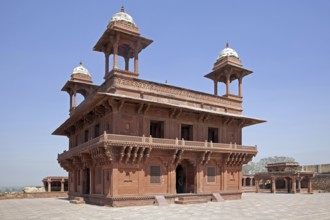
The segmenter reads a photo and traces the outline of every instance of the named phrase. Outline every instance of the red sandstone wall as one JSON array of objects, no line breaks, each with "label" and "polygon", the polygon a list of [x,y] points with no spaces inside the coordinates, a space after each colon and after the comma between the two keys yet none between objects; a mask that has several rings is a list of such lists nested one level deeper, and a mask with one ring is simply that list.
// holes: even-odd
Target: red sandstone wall
[{"label": "red sandstone wall", "polygon": [[328,192],[330,192],[330,174],[316,174],[314,178],[312,178],[312,184],[313,190]]}]

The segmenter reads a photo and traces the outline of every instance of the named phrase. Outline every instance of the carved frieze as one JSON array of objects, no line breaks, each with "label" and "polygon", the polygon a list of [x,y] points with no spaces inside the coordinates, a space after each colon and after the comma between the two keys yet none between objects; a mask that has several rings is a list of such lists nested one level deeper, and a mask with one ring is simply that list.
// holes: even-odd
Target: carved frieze
[{"label": "carved frieze", "polygon": [[179,97],[185,99],[189,98],[205,102],[207,101],[212,103],[216,103],[232,107],[240,108],[241,104],[238,102],[231,101],[223,98],[221,97],[216,97],[212,95],[203,94],[201,93],[183,89],[151,83],[140,80],[131,80],[124,78],[120,77],[116,77],[118,78],[115,78],[115,84],[119,87],[123,87],[132,89],[137,90],[143,90],[153,92],[157,91],[158,94],[162,94],[173,97],[174,95]]}]

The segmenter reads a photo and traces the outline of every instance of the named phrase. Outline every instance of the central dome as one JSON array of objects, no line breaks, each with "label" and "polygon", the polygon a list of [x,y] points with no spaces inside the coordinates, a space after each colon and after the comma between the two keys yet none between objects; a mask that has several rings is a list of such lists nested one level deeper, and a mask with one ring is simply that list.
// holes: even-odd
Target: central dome
[{"label": "central dome", "polygon": [[222,57],[226,57],[231,56],[235,57],[239,59],[239,57],[237,53],[234,49],[230,48],[228,42],[226,45],[226,49],[225,47],[219,54],[217,60],[221,59]]},{"label": "central dome", "polygon": [[114,14],[109,23],[117,21],[124,21],[134,25],[135,27],[136,25],[133,19],[130,15],[126,13],[123,6],[122,5],[121,11],[115,14]]}]

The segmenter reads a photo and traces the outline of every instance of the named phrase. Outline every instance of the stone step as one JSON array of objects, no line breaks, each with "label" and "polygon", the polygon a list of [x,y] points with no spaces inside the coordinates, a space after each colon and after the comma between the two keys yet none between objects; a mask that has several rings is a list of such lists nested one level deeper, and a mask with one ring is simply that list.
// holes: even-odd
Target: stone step
[{"label": "stone step", "polygon": [[70,203],[75,204],[85,204],[85,201],[75,200],[70,200]]},{"label": "stone step", "polygon": [[71,198],[70,203],[75,204],[85,204],[84,198],[82,197],[74,197],[74,199],[72,199]]},{"label": "stone step", "polygon": [[208,202],[208,200],[204,198],[196,197],[180,197],[176,202],[175,200],[175,204],[191,204],[206,203]]}]

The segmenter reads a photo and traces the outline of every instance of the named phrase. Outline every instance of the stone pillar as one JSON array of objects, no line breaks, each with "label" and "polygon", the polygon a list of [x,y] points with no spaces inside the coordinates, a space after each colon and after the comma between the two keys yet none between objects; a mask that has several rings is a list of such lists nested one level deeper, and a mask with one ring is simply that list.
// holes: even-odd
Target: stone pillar
[{"label": "stone pillar", "polygon": [[60,191],[63,192],[64,192],[64,178],[62,178],[61,181],[61,187]]},{"label": "stone pillar", "polygon": [[76,108],[77,105],[76,100],[77,102],[76,97],[76,90],[74,90],[73,95],[73,100],[74,98],[73,103],[73,108]]},{"label": "stone pillar", "polygon": [[313,178],[309,177],[311,178],[308,178],[308,193],[313,193],[312,187],[312,183],[311,179]]},{"label": "stone pillar", "polygon": [[117,42],[113,44],[113,69],[119,68],[118,67],[118,42]]},{"label": "stone pillar", "polygon": [[226,95],[229,95],[230,93],[230,76],[228,73],[226,76]]},{"label": "stone pillar", "polygon": [[238,80],[239,83],[238,88],[238,96],[241,97],[242,97],[242,77],[239,77]]},{"label": "stone pillar", "polygon": [[134,53],[134,73],[138,74],[138,52],[137,49]]},{"label": "stone pillar", "polygon": [[296,178],[294,177],[292,177],[292,193],[296,193]]},{"label": "stone pillar", "polygon": [[46,191],[51,192],[51,179],[48,178],[47,180],[48,186],[48,190]]},{"label": "stone pillar", "polygon": [[109,58],[110,54],[107,52],[103,53],[105,54],[105,76],[108,74],[109,70]]},{"label": "stone pillar", "polygon": [[215,79],[214,82],[214,95],[218,96],[216,95],[218,95],[218,83]]},{"label": "stone pillar", "polygon": [[273,178],[271,180],[271,191],[272,193],[276,193],[276,180],[277,179]]},{"label": "stone pillar", "polygon": [[89,185],[90,183],[90,189],[89,187],[90,191],[89,194],[93,194],[94,192],[94,167],[90,167],[90,181]]},{"label": "stone pillar", "polygon": [[70,97],[70,106],[69,111],[71,111],[73,102],[72,98],[72,94],[71,91],[69,95]]},{"label": "stone pillar", "polygon": [[[242,179],[242,171],[237,171],[238,173],[238,179]],[[239,182],[238,186],[238,190],[240,190],[241,192],[242,188],[242,184]]]},{"label": "stone pillar", "polygon": [[288,181],[285,177],[284,179],[285,185],[285,189],[288,193]]},{"label": "stone pillar", "polygon": [[242,186],[245,187],[246,185],[246,178],[242,178],[243,182]]},{"label": "stone pillar", "polygon": [[259,191],[259,180],[255,180],[256,193],[260,192]]},{"label": "stone pillar", "polygon": [[301,189],[301,177],[297,177],[297,182],[298,180],[297,184],[298,182],[297,187],[297,192],[300,193]]},{"label": "stone pillar", "polygon": [[129,71],[129,58],[127,57],[125,57],[125,70],[128,71]]}]

